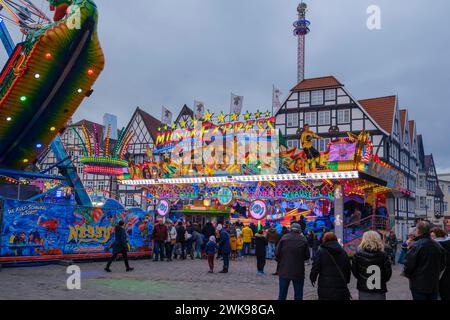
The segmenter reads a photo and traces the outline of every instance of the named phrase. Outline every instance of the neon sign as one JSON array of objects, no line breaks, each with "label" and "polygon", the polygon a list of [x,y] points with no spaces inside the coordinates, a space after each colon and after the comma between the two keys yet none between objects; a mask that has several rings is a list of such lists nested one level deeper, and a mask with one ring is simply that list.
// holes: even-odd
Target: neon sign
[{"label": "neon sign", "polygon": [[260,200],[255,200],[257,201],[253,201],[250,205],[249,211],[252,217],[257,220],[261,220],[262,219],[266,216],[267,212],[267,207],[266,203]]},{"label": "neon sign", "polygon": [[170,209],[170,205],[169,205],[168,201],[164,200],[161,200],[157,205],[156,209],[158,213],[160,216],[164,216],[168,213]]}]

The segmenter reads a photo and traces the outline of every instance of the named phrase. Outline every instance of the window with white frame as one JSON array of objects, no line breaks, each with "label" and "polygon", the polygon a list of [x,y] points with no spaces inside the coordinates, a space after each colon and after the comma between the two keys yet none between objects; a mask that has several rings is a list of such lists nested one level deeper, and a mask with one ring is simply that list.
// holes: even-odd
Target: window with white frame
[{"label": "window with white frame", "polygon": [[443,205],[443,211],[446,212],[448,211],[448,202],[444,202]]},{"label": "window with white frame", "polygon": [[336,99],[336,89],[329,89],[325,90],[325,101],[332,101]]},{"label": "window with white frame", "polygon": [[132,194],[127,194],[126,197],[126,206],[133,206],[134,204],[134,195]]},{"label": "window with white frame", "polygon": [[327,151],[327,147],[331,140],[330,138],[323,138],[325,139],[320,139],[316,140],[317,150],[321,152],[323,152]]},{"label": "window with white frame", "polygon": [[323,90],[319,90],[315,91],[312,91],[311,94],[311,105],[323,105],[324,101],[322,100],[324,99],[323,94]]},{"label": "window with white frame", "polygon": [[98,182],[98,187],[99,191],[103,191],[105,188],[105,181],[101,180],[99,181]]},{"label": "window with white frame", "polygon": [[304,123],[307,124],[312,125],[316,125],[317,123],[317,113],[315,112],[306,112],[304,116]]},{"label": "window with white frame", "polygon": [[343,124],[350,123],[351,119],[350,112],[351,114],[350,109],[342,109],[337,111],[337,123],[339,124]]},{"label": "window with white frame", "polygon": [[308,91],[306,92],[300,92],[299,96],[300,102],[301,103],[309,103],[310,101],[310,92]]},{"label": "window with white frame", "polygon": [[296,113],[288,113],[287,116],[287,127],[298,127],[298,114]]},{"label": "window with white frame", "polygon": [[291,148],[299,148],[299,140],[295,139],[291,139],[293,140],[288,140],[287,143],[288,147]]},{"label": "window with white frame", "polygon": [[420,196],[419,199],[419,205],[420,209],[425,209],[426,201],[426,197]]},{"label": "window with white frame", "polygon": [[330,111],[322,111],[318,112],[318,124],[321,125],[330,125],[331,121],[331,115]]}]

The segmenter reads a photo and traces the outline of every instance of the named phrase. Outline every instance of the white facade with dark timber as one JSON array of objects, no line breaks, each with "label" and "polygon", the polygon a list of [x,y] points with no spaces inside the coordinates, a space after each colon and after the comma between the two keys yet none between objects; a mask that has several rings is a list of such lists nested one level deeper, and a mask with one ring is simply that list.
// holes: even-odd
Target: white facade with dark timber
[{"label": "white facade with dark timber", "polygon": [[310,125],[312,131],[324,138],[320,140],[314,140],[314,145],[318,151],[325,151],[328,143],[335,137],[345,137],[348,131],[357,134],[364,130],[369,131],[374,147],[374,152],[383,160],[402,172],[405,176],[402,182],[402,195],[392,195],[387,204],[391,215],[395,217],[395,228],[400,238],[406,237],[408,228],[413,222],[415,215],[415,201],[417,162],[416,156],[411,157],[411,141],[409,121],[406,114],[402,124],[397,96],[390,96],[357,101],[340,81],[331,76],[318,78],[306,79],[298,84],[292,89],[276,115],[276,126],[286,138],[288,146],[301,148],[299,136],[299,131],[306,123]]}]

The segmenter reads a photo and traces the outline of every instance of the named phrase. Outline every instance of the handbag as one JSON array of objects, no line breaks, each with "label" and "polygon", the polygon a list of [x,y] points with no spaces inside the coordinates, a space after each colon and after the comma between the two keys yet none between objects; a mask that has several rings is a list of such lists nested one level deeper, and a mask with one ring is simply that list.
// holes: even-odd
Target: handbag
[{"label": "handbag", "polygon": [[346,290],[347,295],[350,300],[353,300],[350,290],[348,288],[346,279],[341,269],[338,265],[334,258],[328,250],[324,249],[323,249],[328,255],[332,261],[339,273],[339,274],[344,282]]}]

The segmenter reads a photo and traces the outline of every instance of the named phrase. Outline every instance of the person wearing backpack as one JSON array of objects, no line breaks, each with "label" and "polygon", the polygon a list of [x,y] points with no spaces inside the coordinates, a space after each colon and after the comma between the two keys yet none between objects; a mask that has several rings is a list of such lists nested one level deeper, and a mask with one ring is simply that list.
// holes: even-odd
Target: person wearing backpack
[{"label": "person wearing backpack", "polygon": [[347,285],[350,281],[351,275],[351,266],[349,257],[338,241],[336,235],[332,232],[328,232],[323,236],[322,243],[313,260],[313,263],[310,275],[310,279],[313,286],[318,282],[318,294],[319,300],[347,300],[351,299],[351,295]]}]

